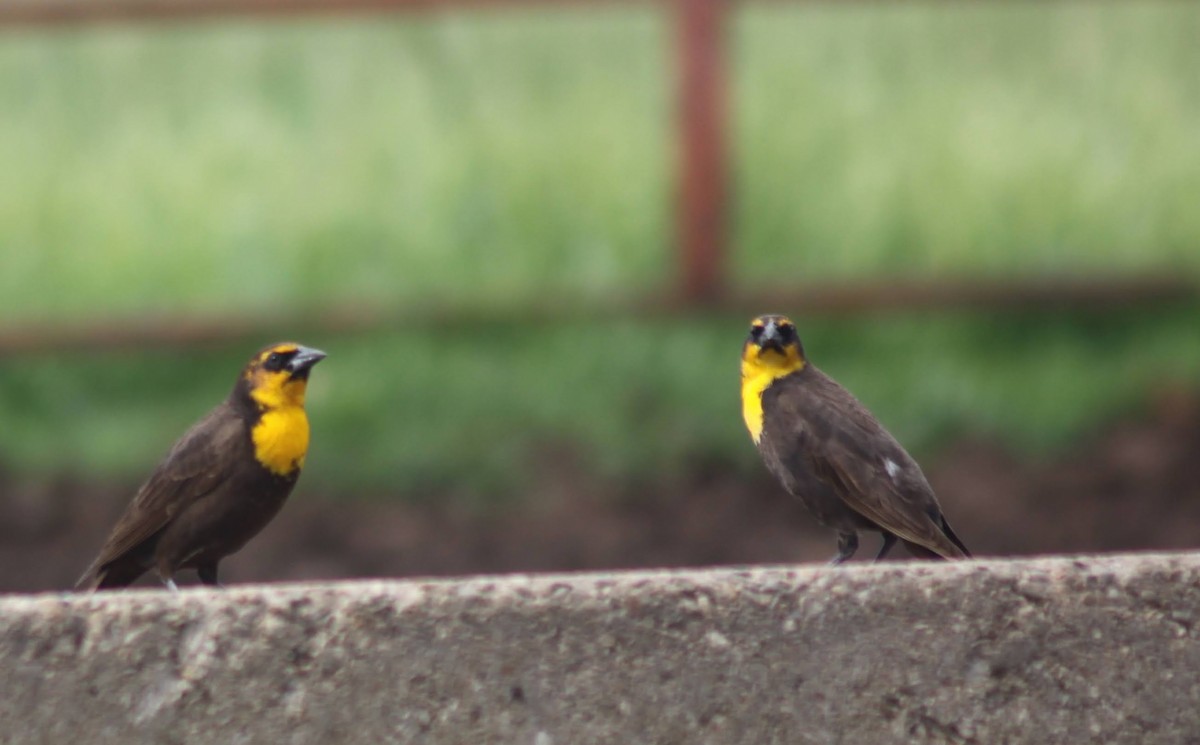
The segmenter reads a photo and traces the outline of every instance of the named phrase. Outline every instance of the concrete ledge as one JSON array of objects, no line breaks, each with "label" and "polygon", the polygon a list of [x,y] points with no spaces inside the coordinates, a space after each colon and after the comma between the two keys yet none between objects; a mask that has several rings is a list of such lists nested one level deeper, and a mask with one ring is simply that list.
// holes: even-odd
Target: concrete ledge
[{"label": "concrete ledge", "polygon": [[430,743],[559,745],[616,744],[945,742],[950,743],[1173,743],[1195,741],[1200,729],[1200,555],[1143,555],[1095,558],[716,570],[243,587],[223,591],[145,592],[0,598],[0,740],[6,743]]}]

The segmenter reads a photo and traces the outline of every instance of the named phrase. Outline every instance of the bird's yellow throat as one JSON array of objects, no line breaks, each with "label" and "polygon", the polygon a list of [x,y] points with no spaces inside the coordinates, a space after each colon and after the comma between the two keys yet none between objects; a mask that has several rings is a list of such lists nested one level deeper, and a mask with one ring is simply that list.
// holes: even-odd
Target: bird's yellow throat
[{"label": "bird's yellow throat", "polygon": [[288,379],[287,373],[261,374],[259,379],[254,381],[250,395],[260,407],[261,414],[251,433],[256,459],[271,472],[280,476],[289,476],[303,467],[310,436],[309,424],[304,407],[306,381]]},{"label": "bird's yellow throat", "polygon": [[762,394],[775,380],[803,369],[806,363],[795,346],[789,346],[781,353],[772,349],[762,349],[752,342],[747,342],[743,350],[741,369],[741,390],[743,418],[753,441],[757,444],[760,439],[763,427],[763,417]]}]

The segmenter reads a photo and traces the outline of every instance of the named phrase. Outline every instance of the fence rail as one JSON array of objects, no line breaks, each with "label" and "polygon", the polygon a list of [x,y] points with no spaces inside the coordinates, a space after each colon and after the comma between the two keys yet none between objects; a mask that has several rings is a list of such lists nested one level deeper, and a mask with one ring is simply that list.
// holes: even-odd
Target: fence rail
[{"label": "fence rail", "polygon": [[339,15],[359,13],[384,13],[455,9],[504,8],[523,5],[593,6],[618,0],[45,0],[21,0],[17,2],[0,2],[0,27],[65,26],[126,22],[156,22],[228,17],[259,17],[313,15]]},{"label": "fence rail", "polygon": [[[648,319],[695,315],[698,309],[686,296],[667,294],[592,297],[542,297],[537,303],[525,301],[443,305],[428,303],[396,308],[369,308],[358,304],[307,315],[290,312],[276,316],[223,314],[142,317],[86,323],[23,323],[0,328],[0,357],[24,354],[111,351],[157,348],[187,348],[246,340],[258,343],[303,333],[341,335],[374,332],[382,329],[469,328],[631,318]],[[1200,300],[1200,283],[1166,275],[1116,278],[1055,278],[984,280],[885,281],[782,287],[760,287],[729,292],[704,304],[703,313],[752,316],[765,312],[786,312],[797,316],[887,314],[930,311],[1009,312],[1101,312]]]}]

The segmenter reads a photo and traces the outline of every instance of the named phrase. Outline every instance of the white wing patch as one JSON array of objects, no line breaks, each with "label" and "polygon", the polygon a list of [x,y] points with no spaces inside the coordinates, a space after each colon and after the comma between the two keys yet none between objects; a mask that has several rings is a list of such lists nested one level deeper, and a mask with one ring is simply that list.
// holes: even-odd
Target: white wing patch
[{"label": "white wing patch", "polygon": [[885,470],[894,482],[898,483],[898,476],[901,469],[895,462],[890,459],[885,459],[884,462]]}]

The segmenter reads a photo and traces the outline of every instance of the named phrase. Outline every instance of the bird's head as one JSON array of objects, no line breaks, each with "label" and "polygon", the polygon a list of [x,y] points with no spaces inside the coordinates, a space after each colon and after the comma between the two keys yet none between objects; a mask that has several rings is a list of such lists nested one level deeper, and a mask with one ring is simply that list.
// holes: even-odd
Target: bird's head
[{"label": "bird's head", "polygon": [[324,352],[290,342],[272,344],[259,351],[247,364],[243,371],[240,383],[244,384],[249,395],[260,408],[268,410],[288,406],[303,406],[308,377],[312,367],[327,356]]},{"label": "bird's head", "polygon": [[751,322],[748,336],[744,344],[742,354],[742,364],[743,376],[749,377],[764,374],[777,377],[802,369],[806,363],[804,351],[793,322],[783,315],[764,315],[756,318]]}]

